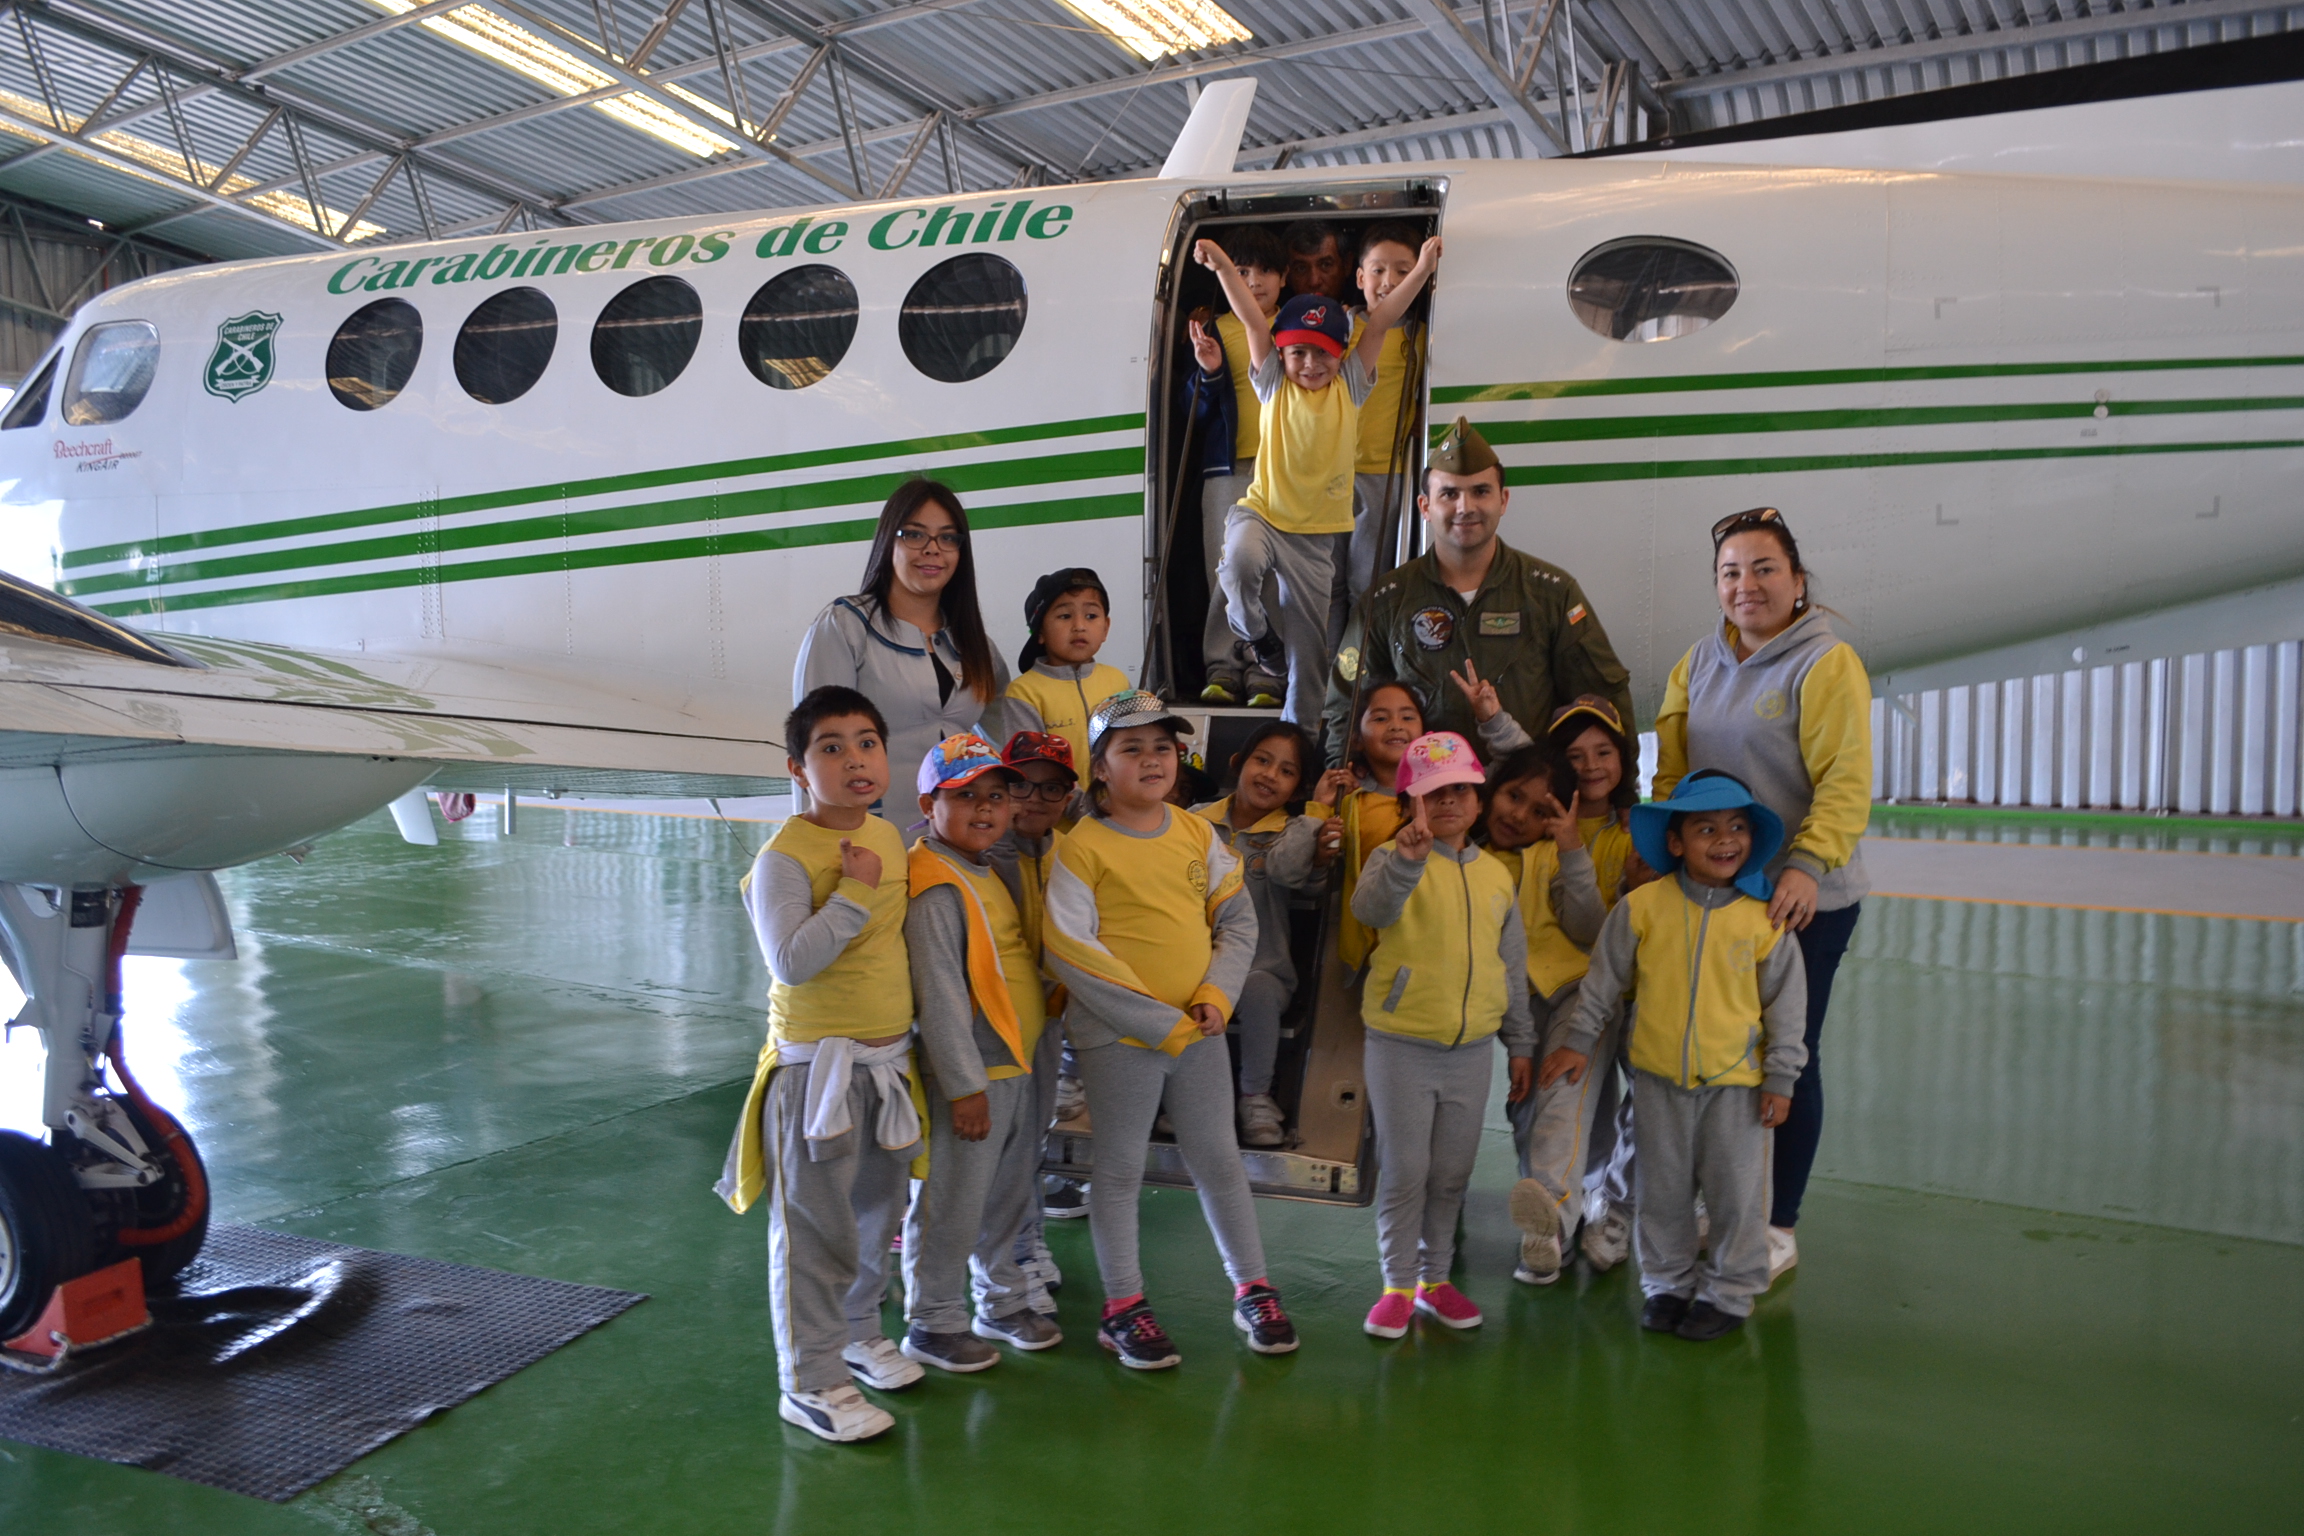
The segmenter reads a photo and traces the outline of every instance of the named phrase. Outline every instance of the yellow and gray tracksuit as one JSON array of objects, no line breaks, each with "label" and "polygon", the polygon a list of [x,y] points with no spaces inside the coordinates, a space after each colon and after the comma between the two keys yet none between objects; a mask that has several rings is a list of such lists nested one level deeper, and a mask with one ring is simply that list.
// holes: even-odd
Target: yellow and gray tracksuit
[{"label": "yellow and gray tracksuit", "polygon": [[1528,1000],[1527,944],[1511,875],[1500,861],[1473,845],[1458,852],[1436,844],[1422,863],[1401,858],[1392,842],[1373,851],[1352,897],[1353,914],[1376,934],[1363,988],[1364,1075],[1380,1160],[1376,1202],[1380,1260],[1387,1289],[1445,1280],[1453,1263],[1456,1221],[1473,1168],[1494,1070],[1493,1041],[1501,1039],[1509,1057],[1529,1057],[1537,1042]]},{"label": "yellow and gray tracksuit", "polygon": [[[930,1155],[927,1177],[905,1221],[906,1321],[933,1334],[967,1331],[971,1272],[982,1316],[996,1319],[1027,1307],[1026,1281],[1014,1253],[1016,1237],[1035,1210],[1044,1120],[1038,1117],[1032,1067],[1046,1020],[1036,952],[1028,948],[1014,892],[1002,873],[931,836],[914,845],[908,867],[911,901],[904,923],[927,1096]],[[979,1092],[986,1096],[991,1132],[979,1142],[955,1134],[951,1104]]]},{"label": "yellow and gray tracksuit", "polygon": [[[771,974],[769,1034],[718,1191],[740,1212],[765,1192],[769,1201],[769,1284],[780,1385],[787,1392],[826,1391],[849,1380],[842,1348],[880,1334],[888,1249],[904,1213],[910,1165],[921,1144],[917,1077],[911,1065],[912,986],[903,928],[907,901],[902,838],[887,822],[871,817],[855,832],[840,833],[793,816],[763,846],[741,891]],[[876,888],[842,875],[839,844],[843,837],[880,855],[884,872]],[[892,1045],[865,1050],[857,1041],[900,1036]]]},{"label": "yellow and gray tracksuit", "polygon": [[1095,817],[1059,836],[1046,896],[1044,943],[1050,965],[1068,992],[1066,1019],[1095,1131],[1089,1219],[1107,1299],[1142,1293],[1138,1204],[1149,1141],[1156,1117],[1165,1106],[1227,1271],[1236,1285],[1265,1277],[1264,1256],[1244,1167],[1239,1159],[1228,1047],[1221,1036],[1204,1037],[1185,1009],[1205,1002],[1230,1015],[1256,952],[1259,926],[1235,857],[1205,820],[1170,808],[1160,831],[1143,835]]},{"label": "yellow and gray tracksuit", "polygon": [[[1603,923],[1563,1044],[1591,1056],[1608,1027],[1634,1002],[1628,1044],[1634,1095],[1636,1241],[1644,1292],[1706,1300],[1730,1315],[1745,1316],[1767,1283],[1768,1164],[1772,1135],[1760,1124],[1760,1092],[1789,1095],[1803,1063],[1806,986],[1796,934],[1770,927],[1765,904],[1734,889],[1703,886],[1678,873],[1628,893]],[[1700,1188],[1710,1217],[1708,1255],[1699,1269],[1694,1206]]]},{"label": "yellow and gray tracksuit", "polygon": [[983,710],[981,733],[996,746],[1005,743],[1018,731],[1044,732],[1065,738],[1072,750],[1075,764],[1089,763],[1088,721],[1096,707],[1115,694],[1132,687],[1125,673],[1110,665],[1094,661],[1074,666],[1042,656]]}]

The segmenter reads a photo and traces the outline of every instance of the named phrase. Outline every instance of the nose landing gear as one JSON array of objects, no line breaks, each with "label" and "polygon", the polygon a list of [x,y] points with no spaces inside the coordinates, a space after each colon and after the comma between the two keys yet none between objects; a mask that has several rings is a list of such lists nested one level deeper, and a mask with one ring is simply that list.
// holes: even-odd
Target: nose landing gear
[{"label": "nose landing gear", "polygon": [[0,1131],[0,1339],[14,1338],[39,1317],[57,1286],[129,1256],[140,1258],[146,1284],[164,1284],[191,1262],[204,1240],[210,1210],[205,1168],[182,1125],[148,1098],[127,1069],[119,1034],[121,960],[141,895],[139,887],[53,893],[21,885],[0,885],[0,946],[29,1001],[12,1025],[38,1028],[48,1049],[42,1119],[49,1129],[48,1142]]}]

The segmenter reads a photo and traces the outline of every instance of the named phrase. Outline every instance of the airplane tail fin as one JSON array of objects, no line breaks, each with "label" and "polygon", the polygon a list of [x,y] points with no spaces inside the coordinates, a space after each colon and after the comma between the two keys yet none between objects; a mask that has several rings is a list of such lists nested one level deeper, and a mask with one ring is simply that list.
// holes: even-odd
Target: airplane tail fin
[{"label": "airplane tail fin", "polygon": [[1160,171],[1162,179],[1199,179],[1229,176],[1233,172],[1258,82],[1253,78],[1217,82],[1204,88]]}]

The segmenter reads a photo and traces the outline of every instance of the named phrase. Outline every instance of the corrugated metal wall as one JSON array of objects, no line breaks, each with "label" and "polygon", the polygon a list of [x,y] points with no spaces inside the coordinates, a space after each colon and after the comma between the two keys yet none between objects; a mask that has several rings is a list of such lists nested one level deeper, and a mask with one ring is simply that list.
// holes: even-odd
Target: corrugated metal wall
[{"label": "corrugated metal wall", "polygon": [[1874,701],[1875,799],[1998,806],[2295,817],[2299,814],[2300,715],[2304,715],[2304,645],[2288,640],[2215,651],[2089,666],[2007,680],[1888,696]]},{"label": "corrugated metal wall", "polygon": [[197,263],[200,258],[113,235],[81,218],[0,196],[0,385],[13,386],[40,360],[72,311],[93,295],[133,279]]}]

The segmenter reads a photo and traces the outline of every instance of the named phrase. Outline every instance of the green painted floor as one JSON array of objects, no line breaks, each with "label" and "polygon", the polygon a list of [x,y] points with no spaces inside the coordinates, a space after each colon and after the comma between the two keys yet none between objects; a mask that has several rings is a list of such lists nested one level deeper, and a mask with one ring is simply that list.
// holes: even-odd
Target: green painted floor
[{"label": "green painted floor", "polygon": [[[1804,1261],[1736,1341],[1702,1348],[1638,1333],[1633,1277],[1574,1275],[1543,1293],[1509,1281],[1508,1142],[1498,1121],[1470,1210],[1463,1285],[1490,1313],[1483,1330],[1379,1344],[1357,1332],[1375,1280],[1366,1213],[1263,1202],[1266,1244],[1307,1346],[1275,1362],[1235,1344],[1212,1247],[1189,1196],[1156,1191],[1145,1205],[1152,1292],[1187,1359],[1177,1372],[1124,1375],[1091,1342],[1096,1295],[1085,1222],[1057,1224],[1051,1239],[1069,1275],[1063,1348],[889,1398],[900,1428],[870,1447],[827,1447],[779,1423],[763,1302],[764,1221],[732,1217],[709,1193],[757,1040],[762,973],[730,891],[758,828],[659,818],[529,810],[508,842],[485,810],[430,851],[403,846],[381,817],[323,842],[301,868],[280,860],[227,877],[244,951],[239,963],[131,962],[131,1056],[156,1096],[183,1107],[216,1175],[222,1217],[395,1250],[649,1292],[655,1299],[280,1508],[126,1469],[0,1442],[0,1531],[226,1533],[931,1532],[1422,1532],[1503,1520],[1536,1532],[2295,1531],[2304,1502],[2304,925],[1893,900],[1867,907],[1827,1035],[1830,1126],[1802,1231]],[[0,1122],[31,1119],[28,1036],[0,1056]]]}]

